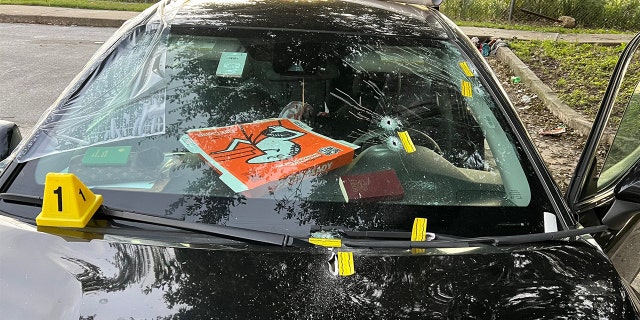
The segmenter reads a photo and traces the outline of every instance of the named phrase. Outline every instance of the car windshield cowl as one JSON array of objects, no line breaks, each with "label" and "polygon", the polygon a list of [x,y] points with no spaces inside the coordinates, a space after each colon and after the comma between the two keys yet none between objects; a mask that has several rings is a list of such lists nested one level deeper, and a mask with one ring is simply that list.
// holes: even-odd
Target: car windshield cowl
[{"label": "car windshield cowl", "polygon": [[[433,238],[426,241],[411,241],[411,232],[385,231],[352,231],[358,235],[354,237],[343,234],[328,238],[314,238],[314,234],[310,234],[310,237],[300,237],[264,231],[220,225],[212,225],[161,218],[142,214],[111,209],[102,207],[100,215],[107,218],[165,227],[182,230],[195,234],[207,235],[246,243],[271,246],[305,248],[320,246],[326,246],[336,248],[405,249],[452,248],[460,248],[484,246],[504,247],[547,242],[600,233],[608,230],[605,225],[543,233],[525,234],[506,236],[465,237],[440,234],[433,234]],[[185,234],[181,242],[190,242],[191,236]],[[129,236],[142,236],[141,232],[132,232]],[[101,230],[106,234],[112,234],[110,230]],[[333,241],[339,241],[337,245]],[[325,243],[334,243],[329,245]]]},{"label": "car windshield cowl", "polygon": [[[340,246],[349,247],[390,248],[445,248],[466,247],[478,245],[504,246],[551,241],[561,239],[603,232],[607,230],[607,226],[603,225],[549,232],[500,236],[467,237],[433,233],[427,233],[424,241],[412,241],[412,231],[354,230],[341,226],[309,226],[309,234],[305,238],[271,232],[230,226],[192,222],[145,214],[112,208],[103,205],[97,214],[102,218],[119,219],[139,223],[160,226],[251,243],[289,247],[312,247],[311,239],[329,239],[340,240]],[[0,199],[30,205],[42,206],[42,198],[26,195],[2,193]]]}]

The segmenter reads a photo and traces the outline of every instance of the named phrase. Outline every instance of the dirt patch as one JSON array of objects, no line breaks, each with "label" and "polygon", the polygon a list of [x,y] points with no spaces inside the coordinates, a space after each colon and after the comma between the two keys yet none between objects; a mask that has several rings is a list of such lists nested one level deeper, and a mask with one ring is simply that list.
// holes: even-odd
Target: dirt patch
[{"label": "dirt patch", "polygon": [[[523,83],[513,83],[509,80],[513,75],[510,69],[496,58],[492,56],[487,59],[514,105],[521,120],[559,187],[565,192],[585,143],[586,137],[577,133],[553,115],[527,86]],[[567,132],[552,136],[540,134],[541,132],[558,128],[564,126]]]}]

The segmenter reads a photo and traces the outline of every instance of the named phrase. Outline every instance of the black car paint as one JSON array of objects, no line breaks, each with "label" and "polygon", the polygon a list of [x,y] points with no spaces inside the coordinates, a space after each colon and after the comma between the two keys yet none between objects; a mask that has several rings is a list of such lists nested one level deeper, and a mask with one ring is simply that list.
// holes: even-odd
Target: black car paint
[{"label": "black car paint", "polygon": [[[49,298],[52,309],[77,310],[81,319],[150,318],[157,316],[178,319],[303,319],[318,318],[327,319],[404,318],[427,319],[472,319],[607,318],[614,313],[618,319],[634,319],[634,311],[621,283],[604,254],[582,239],[508,247],[480,247],[458,252],[434,249],[416,255],[404,250],[354,250],[356,274],[348,278],[332,275],[328,263],[335,251],[326,248],[296,249],[239,245],[203,245],[198,248],[189,248],[185,245],[157,242],[131,244],[137,239],[115,241],[95,240],[84,243],[70,237],[68,241],[53,235],[16,229],[2,225],[0,229],[5,245],[13,249],[4,258],[12,260],[11,267],[4,267],[3,279],[20,279],[23,288],[7,294],[15,301],[21,301],[24,308],[44,302],[19,296],[38,292]],[[134,291],[143,298],[144,304],[133,304],[130,310],[111,307],[110,302],[128,298]],[[78,295],[83,297],[72,301],[62,299]],[[170,309],[174,316],[162,315]]]}]

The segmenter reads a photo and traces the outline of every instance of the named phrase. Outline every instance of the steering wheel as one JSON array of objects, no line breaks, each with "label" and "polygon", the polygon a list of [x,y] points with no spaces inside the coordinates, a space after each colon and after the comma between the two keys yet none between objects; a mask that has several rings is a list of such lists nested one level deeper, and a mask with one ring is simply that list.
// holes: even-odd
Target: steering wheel
[{"label": "steering wheel", "polygon": [[[369,131],[362,135],[351,143],[361,146],[370,140],[378,138],[379,139],[383,139],[384,137],[388,137],[390,132],[395,132],[382,128],[380,128],[375,130]],[[442,150],[435,140],[429,136],[429,135],[422,131],[410,128],[406,131],[410,132],[412,137],[417,137],[416,141],[417,140],[423,140],[427,143],[425,146],[431,149],[437,153],[441,155],[443,154]]]}]

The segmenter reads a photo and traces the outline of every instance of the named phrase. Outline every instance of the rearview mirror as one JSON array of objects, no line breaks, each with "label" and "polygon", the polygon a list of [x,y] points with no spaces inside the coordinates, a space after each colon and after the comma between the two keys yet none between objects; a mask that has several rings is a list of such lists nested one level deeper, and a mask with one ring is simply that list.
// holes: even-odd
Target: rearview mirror
[{"label": "rearview mirror", "polygon": [[0,120],[0,161],[1,161],[8,157],[11,152],[17,147],[22,138],[18,127],[15,123],[7,121]]}]

